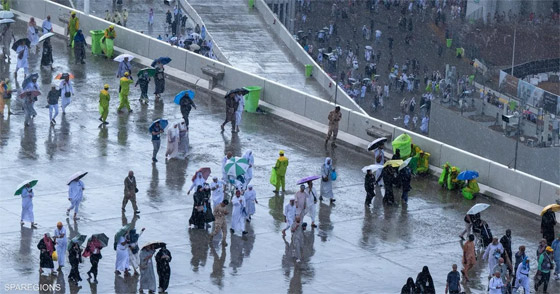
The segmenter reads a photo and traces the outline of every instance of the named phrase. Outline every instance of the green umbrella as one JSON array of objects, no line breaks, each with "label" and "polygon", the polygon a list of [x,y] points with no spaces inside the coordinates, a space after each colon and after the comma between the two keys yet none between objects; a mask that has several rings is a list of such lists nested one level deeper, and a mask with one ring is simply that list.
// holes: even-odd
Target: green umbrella
[{"label": "green umbrella", "polygon": [[28,184],[32,187],[34,187],[38,182],[38,180],[27,180],[21,183],[17,186],[17,190],[15,191],[14,196],[21,195],[23,188]]},{"label": "green umbrella", "polygon": [[115,234],[114,239],[114,250],[116,250],[118,244],[119,238],[127,234],[129,230],[130,230],[132,226],[131,224],[128,224],[124,226]]},{"label": "green umbrella", "polygon": [[245,158],[241,157],[232,157],[226,162],[225,167],[226,174],[229,175],[233,176],[237,178],[237,176],[245,174],[249,166],[249,162]]},{"label": "green umbrella", "polygon": [[67,249],[70,249],[73,243],[76,243],[81,246],[85,241],[87,237],[87,235],[83,235],[79,234],[78,235],[71,239],[71,240],[68,244]]},{"label": "green umbrella", "polygon": [[138,77],[139,77],[145,73],[146,71],[150,77],[151,77],[155,76],[156,72],[157,71],[153,68],[144,68],[142,69],[137,73]]},{"label": "green umbrella", "polygon": [[109,239],[106,234],[102,233],[97,233],[99,234],[94,234],[89,238],[88,239],[88,244],[91,241],[92,237],[96,237],[96,239],[100,241],[100,243],[104,246],[102,247],[106,247],[108,244]]}]

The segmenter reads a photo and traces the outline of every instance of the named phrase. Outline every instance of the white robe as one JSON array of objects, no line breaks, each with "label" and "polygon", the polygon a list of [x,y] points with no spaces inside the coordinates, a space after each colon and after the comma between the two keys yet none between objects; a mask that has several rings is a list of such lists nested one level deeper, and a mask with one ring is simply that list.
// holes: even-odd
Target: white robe
[{"label": "white robe", "polygon": [[231,227],[235,232],[236,233],[240,233],[244,231],[245,231],[245,213],[244,215],[243,210],[245,207],[245,200],[244,196],[239,196],[241,197],[234,196],[231,202],[232,202],[233,207],[232,214]]},{"label": "white robe", "polygon": [[246,172],[245,175],[245,185],[248,185],[253,177],[254,155],[253,157],[252,151],[247,151],[243,156],[249,163],[249,167]]},{"label": "white robe", "polygon": [[225,167],[226,163],[228,160],[227,156],[224,156],[224,157],[222,161],[222,180],[226,181],[226,182],[228,181],[228,177],[226,171],[225,172]]},{"label": "white robe", "polygon": [[286,219],[286,225],[287,223],[286,229],[289,229],[292,225],[295,220],[296,213],[296,209],[295,202],[294,205],[292,205],[288,202],[284,207],[284,215]]},{"label": "white robe", "polygon": [[320,195],[325,198],[330,199],[334,199],[334,197],[332,189],[332,181],[331,177],[332,165],[328,165],[330,166],[328,168],[324,163],[321,168],[321,176],[328,179],[326,182],[321,179]]},{"label": "white robe", "polygon": [[256,209],[255,205],[256,197],[256,192],[253,187],[251,190],[246,190],[243,196],[245,198],[246,204],[245,202],[246,207],[247,217],[251,216],[251,215],[255,214]]},{"label": "white robe", "polygon": [[68,92],[72,95],[74,95],[74,91],[71,80],[67,82],[63,79],[59,85],[59,86],[62,105],[63,112],[67,106],[71,103],[71,97],[66,97],[66,93]]},{"label": "white robe", "polygon": [[518,289],[523,287],[524,291],[520,293],[530,293],[530,279],[529,277],[530,269],[526,268],[525,267],[523,263],[519,264],[519,265],[515,275],[516,279],[515,285]]},{"label": "white robe", "polygon": [[[67,235],[66,230],[63,226],[60,230],[57,227],[54,231],[53,237],[57,237],[56,240],[56,249],[58,257],[58,262],[59,266],[63,267],[65,264],[65,258],[67,250]],[[58,236],[62,235],[63,233],[65,237],[59,238]]]},{"label": "white robe", "polygon": [[489,276],[493,274],[493,270],[497,263],[498,263],[498,259],[494,257],[494,252],[499,249],[500,253],[504,253],[504,249],[501,243],[499,243],[495,245],[491,243],[487,247],[482,258],[487,260],[488,262]]},{"label": "white robe", "polygon": [[238,126],[241,124],[242,120],[242,115],[244,108],[244,102],[245,104],[244,97],[241,95],[236,95],[236,99],[238,100],[238,106],[235,113],[236,119],[236,126]]},{"label": "white robe", "polygon": [[210,183],[210,187],[212,191],[212,195],[213,207],[216,208],[223,201],[224,197],[224,185],[222,181],[218,180],[218,182],[217,183],[213,182]]},{"label": "white robe", "polygon": [[174,127],[168,128],[167,133],[167,147],[166,154],[168,159],[174,158],[178,158],[179,156],[179,130],[177,125],[176,123]]},{"label": "white robe", "polygon": [[296,216],[300,216],[300,218],[303,218],[305,216],[307,199],[308,196],[306,192],[304,191],[305,192],[298,191],[295,195],[296,201],[295,199],[296,211]]},{"label": "white robe", "polygon": [[116,267],[115,265],[116,270],[122,273],[128,269],[129,269],[129,253],[128,248],[129,248],[127,244],[123,245],[122,244],[126,239],[122,236],[121,236],[117,245],[116,260]]},{"label": "white robe", "polygon": [[80,180],[76,181],[72,181],[69,185],[68,197],[70,200],[72,205],[69,209],[74,209],[75,213],[78,213],[79,209],[79,206],[83,198],[83,195],[84,183]]},{"label": "white robe", "polygon": [[35,27],[36,26],[28,26],[27,33],[27,37],[30,41],[32,43],[30,43],[32,47],[37,45],[39,41],[39,38],[38,33]]},{"label": "white robe", "polygon": [[19,69],[24,68],[25,70],[25,74],[27,74],[29,65],[28,62],[28,47],[24,45],[21,45],[16,48],[16,52],[18,55],[19,57],[20,52],[23,52],[23,56],[21,59],[17,58],[16,72]]},{"label": "white robe", "polygon": [[192,184],[188,191],[189,193],[194,189],[196,193],[198,185],[199,186],[203,186],[205,183],[205,181],[203,177],[199,178],[197,173],[195,180],[191,182],[193,183]]},{"label": "white robe", "polygon": [[154,270],[153,266],[152,257],[156,251],[153,250],[140,250],[140,290],[147,290],[155,292],[156,288],[156,283]]},{"label": "white robe", "polygon": [[[319,195],[316,192],[314,188],[310,189],[308,188],[306,189],[307,197],[307,206],[305,215],[310,217],[313,223],[315,222],[316,214],[316,207],[315,198],[318,198]],[[303,218],[302,221],[303,223]]]},{"label": "white robe", "polygon": [[33,206],[32,197],[34,197],[34,194],[31,189],[24,187],[21,194],[22,200],[22,207],[21,220],[23,221],[27,221],[33,223],[34,223],[34,219]]},{"label": "white robe", "polygon": [[179,125],[179,144],[178,149],[179,147],[179,153],[182,153],[183,157],[183,158],[188,154],[189,150],[189,132],[187,131],[187,127],[182,123],[180,124]]},{"label": "white robe", "polygon": [[[134,271],[139,272],[139,255],[138,257],[139,250],[135,255],[132,251],[132,247],[134,247],[137,245],[138,241],[135,243],[127,243],[129,255],[129,265],[131,265],[134,270]],[[144,231],[141,231],[138,236],[138,240],[140,238]]]}]

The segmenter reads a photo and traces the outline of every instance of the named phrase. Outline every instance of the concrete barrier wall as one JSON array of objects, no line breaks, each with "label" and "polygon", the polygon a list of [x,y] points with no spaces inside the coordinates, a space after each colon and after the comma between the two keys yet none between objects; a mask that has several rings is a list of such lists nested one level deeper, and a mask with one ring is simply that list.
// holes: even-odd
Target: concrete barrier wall
[{"label": "concrete barrier wall", "polygon": [[[144,57],[155,58],[164,54],[173,58],[172,67],[190,74],[203,77],[200,68],[207,65],[222,68],[225,72],[224,79],[221,84],[226,89],[236,88],[246,85],[262,86],[261,99],[271,104],[307,118],[326,126],[328,113],[334,108],[334,104],[324,100],[260,77],[234,68],[230,66],[188,51],[180,49],[150,37],[125,28],[117,27],[116,46],[139,55],[148,54]],[[480,175],[479,182],[506,193],[542,206],[552,203],[560,196],[560,185],[548,182],[525,173],[509,169],[505,166],[415,133],[409,133],[414,143],[431,154],[430,163],[435,166],[439,167],[447,161],[463,169],[477,170]],[[392,134],[393,138],[407,131],[398,127],[355,111],[342,107],[343,119],[340,124],[339,130],[367,141],[373,140],[366,132],[367,129],[373,127]],[[58,19],[58,15],[68,17],[71,9],[49,1],[27,0],[20,0],[14,3],[13,8],[18,11],[32,15],[39,19],[43,19],[50,14],[55,25],[64,26]],[[78,12],[81,21],[81,25],[87,35],[91,29],[102,29],[111,24],[93,16],[84,15]]]},{"label": "concrete barrier wall", "polygon": [[[337,84],[330,77],[300,45],[292,36],[290,32],[285,27],[276,17],[265,2],[264,0],[258,0],[254,1],[256,10],[260,13],[264,20],[270,23],[270,28],[275,34],[287,47],[298,62],[300,62],[302,67],[306,64],[312,64],[314,67],[313,76],[322,87],[329,93],[334,93],[333,87]],[[360,106],[353,101],[342,89],[338,94],[337,101],[340,105],[359,112],[366,114],[366,112],[362,110]],[[276,24],[272,23],[276,20]]]}]

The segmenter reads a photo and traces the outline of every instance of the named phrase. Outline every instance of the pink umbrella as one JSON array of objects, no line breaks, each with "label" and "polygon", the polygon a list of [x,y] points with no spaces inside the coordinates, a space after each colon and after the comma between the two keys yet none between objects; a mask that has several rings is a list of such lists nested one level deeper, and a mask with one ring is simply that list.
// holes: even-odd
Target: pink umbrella
[{"label": "pink umbrella", "polygon": [[300,184],[301,184],[311,181],[321,178],[321,176],[315,175],[311,176],[305,177],[297,181],[298,186]]},{"label": "pink umbrella", "polygon": [[196,178],[196,175],[200,172],[201,172],[204,179],[207,180],[209,176],[211,173],[211,169],[208,167],[204,167],[202,168],[201,168],[193,175],[192,180],[193,182]]},{"label": "pink umbrella", "polygon": [[19,98],[24,98],[28,96],[35,97],[41,95],[41,92],[37,90],[29,90],[31,91],[26,91],[22,92],[19,96]]}]

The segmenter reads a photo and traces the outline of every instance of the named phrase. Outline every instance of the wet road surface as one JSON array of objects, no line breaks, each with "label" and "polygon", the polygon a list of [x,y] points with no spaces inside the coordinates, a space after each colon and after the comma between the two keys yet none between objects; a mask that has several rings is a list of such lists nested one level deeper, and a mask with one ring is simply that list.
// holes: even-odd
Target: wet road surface
[{"label": "wet road surface", "polygon": [[[162,160],[166,145],[163,141],[157,165],[150,162],[152,147],[147,129],[152,120],[162,117],[175,121],[180,119],[179,107],[172,103],[173,96],[184,88],[168,79],[163,103],[154,104],[152,93],[147,108],[138,104],[139,90],[133,87],[130,95],[133,114],[117,116],[117,81],[115,74],[117,63],[87,54],[86,65],[74,65],[63,39],[54,38],[55,70],[39,70],[39,54],[29,58],[32,72],[39,71],[43,95],[36,104],[38,114],[32,126],[24,129],[22,113],[3,119],[0,124],[0,196],[0,283],[60,283],[65,293],[132,293],[137,291],[136,277],[122,278],[114,276],[115,251],[105,247],[99,266],[99,284],[90,284],[84,279],[90,266],[87,260],[79,267],[82,274],[81,290],[67,283],[68,267],[56,279],[40,278],[38,273],[39,255],[36,245],[44,233],[53,231],[57,221],[63,221],[71,238],[78,233],[90,235],[104,231],[111,238],[124,223],[135,222],[136,228],[146,227],[139,244],[154,240],[166,241],[173,256],[169,293],[261,293],[265,292],[310,293],[397,293],[410,275],[415,278],[424,264],[429,266],[439,294],[445,288],[445,278],[453,263],[461,263],[461,250],[457,235],[463,228],[463,215],[474,202],[438,188],[435,178],[414,178],[408,206],[383,207],[379,196],[371,209],[364,208],[363,175],[360,169],[372,161],[371,156],[343,147],[324,149],[323,135],[307,131],[283,119],[267,115],[244,113],[240,134],[220,133],[219,125],[224,117],[223,102],[198,93],[195,100],[199,109],[191,111],[190,152],[187,160]],[[251,148],[255,155],[254,184],[259,202],[252,222],[246,227],[250,234],[243,237],[227,235],[228,247],[221,248],[218,237],[212,241],[205,230],[194,231],[187,228],[193,201],[187,194],[193,172],[206,165],[218,174],[224,152],[231,151],[238,157]],[[283,204],[298,189],[294,182],[301,177],[318,173],[326,155],[332,157],[339,176],[334,185],[336,205],[318,204],[319,228],[306,233],[303,263],[295,264],[281,236]],[[476,200],[493,204],[482,216],[500,238],[508,227],[513,230],[513,249],[525,244],[531,258],[539,239],[539,218],[483,197]],[[49,128],[45,97],[55,74],[63,71],[73,71],[76,96],[64,116],[59,116],[55,128]],[[13,195],[16,185],[28,177],[40,180],[34,191],[35,220],[40,226],[34,230],[19,225],[21,200]],[[80,210],[81,219],[76,222],[66,219],[65,210],[68,206],[66,179],[77,170],[89,171],[84,180],[86,188]],[[267,179],[280,149],[285,150],[290,162],[286,180],[287,196],[275,196]],[[137,198],[142,217],[134,220],[130,207],[123,216],[121,209],[123,181],[129,170],[134,170],[139,190]],[[97,105],[98,93],[104,83],[110,83],[111,103],[107,128],[99,128]],[[467,287],[467,293],[483,293],[486,288],[487,263],[479,262]],[[558,282],[551,281],[550,294],[558,290]],[[19,22],[16,34],[22,35],[23,27]],[[12,63],[9,67],[12,73],[16,65]]]}]

